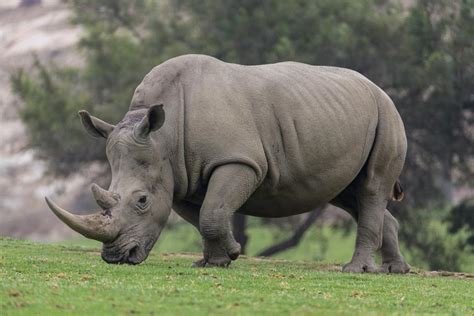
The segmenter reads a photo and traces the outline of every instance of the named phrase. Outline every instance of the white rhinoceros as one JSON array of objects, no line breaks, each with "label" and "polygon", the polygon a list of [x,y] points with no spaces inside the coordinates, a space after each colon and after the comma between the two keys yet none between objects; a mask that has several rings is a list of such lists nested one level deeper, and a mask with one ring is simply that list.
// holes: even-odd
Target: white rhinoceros
[{"label": "white rhinoceros", "polygon": [[93,185],[92,191],[102,212],[84,216],[73,215],[46,199],[54,213],[70,227],[83,235],[104,242],[102,257],[106,262],[136,264],[145,260],[160,234],[172,209],[198,229],[203,238],[204,256],[195,266],[226,266],[240,254],[240,247],[232,235],[230,221],[235,212],[261,217],[280,217],[304,213],[327,203],[341,207],[352,215],[358,223],[356,247],[352,260],[342,270],[350,272],[377,271],[373,257],[380,248],[383,262],[380,271],[404,273],[410,269],[399,250],[397,221],[386,209],[388,199],[400,200],[403,195],[398,179],[405,160],[407,144],[403,123],[392,101],[381,89],[359,73],[343,68],[315,66],[292,62],[253,66],[226,63],[205,55],[187,55],[171,59],[154,68],[136,89],[128,111],[115,127],[81,110],[82,123],[90,134],[107,139],[106,152],[113,173],[109,191]]}]

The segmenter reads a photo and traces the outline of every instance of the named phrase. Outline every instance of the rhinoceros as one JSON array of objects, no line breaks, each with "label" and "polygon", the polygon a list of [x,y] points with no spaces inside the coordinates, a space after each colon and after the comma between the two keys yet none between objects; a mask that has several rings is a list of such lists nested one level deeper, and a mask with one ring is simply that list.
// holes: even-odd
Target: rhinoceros
[{"label": "rhinoceros", "polygon": [[[329,203],[346,210],[357,222],[356,244],[352,260],[341,269],[347,272],[367,272],[406,273],[410,268],[399,250],[397,221],[386,208],[388,200],[400,200],[404,194],[398,179],[405,161],[407,142],[403,123],[391,99],[377,86],[358,72],[342,68],[310,65],[294,62],[249,66],[227,63],[206,55],[186,55],[171,59],[153,68],[136,88],[128,112],[115,127],[83,111],[79,112],[82,123],[91,136],[106,138],[106,154],[113,173],[108,191],[93,184],[91,190],[102,211],[88,215],[75,215],[63,209],[46,197],[49,208],[68,226],[86,237],[103,242],[102,257],[108,263],[138,264],[146,259],[165,225],[172,209],[184,219],[196,227],[203,238],[203,258],[193,264],[197,267],[226,266],[240,255],[241,247],[234,239],[231,229],[231,220],[234,213],[263,217],[284,217],[303,213]],[[376,267],[374,255],[380,249],[383,265]]]}]

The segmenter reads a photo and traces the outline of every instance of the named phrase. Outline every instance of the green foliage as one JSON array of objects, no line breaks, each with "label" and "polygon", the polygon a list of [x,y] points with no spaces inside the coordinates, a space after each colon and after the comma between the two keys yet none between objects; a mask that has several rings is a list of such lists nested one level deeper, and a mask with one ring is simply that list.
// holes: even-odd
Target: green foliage
[{"label": "green foliage", "polygon": [[[86,30],[79,46],[86,58],[84,67],[80,69],[60,69],[53,67],[47,67],[37,60],[32,73],[20,69],[11,78],[13,89],[23,100],[25,105],[21,112],[21,116],[29,131],[30,143],[49,164],[51,171],[64,175],[74,171],[82,164],[94,161],[106,162],[104,146],[97,145],[97,140],[91,140],[82,130],[77,114],[78,110],[87,109],[104,120],[114,123],[118,122],[126,111],[136,86],[150,69],[165,60],[185,52],[186,46],[178,40],[174,42],[174,37],[179,35],[178,30],[160,22],[161,12],[154,3],[141,1],[104,1],[70,1],[75,14],[73,22],[81,25]],[[138,33],[141,28],[145,29],[143,37]],[[155,29],[160,31],[151,32]]]},{"label": "green foliage", "polygon": [[290,60],[319,65],[335,65],[367,72],[375,71],[384,58],[379,54],[386,52],[386,47],[389,43],[388,39],[395,36],[396,27],[400,22],[397,8],[388,2],[385,10],[378,10],[375,1],[352,1],[348,0],[330,1],[307,1],[303,0],[293,1],[222,1],[212,0],[200,1],[181,1],[185,9],[193,19],[192,23],[199,26],[196,31],[201,33],[197,36],[202,39],[197,45],[200,50],[227,61],[249,64],[269,63]]},{"label": "green foliage", "polygon": [[449,212],[449,209],[433,209],[429,210],[423,209],[416,211],[412,211],[406,215],[403,225],[401,225],[399,233],[405,247],[410,253],[410,263],[421,267],[425,267],[432,270],[438,270],[459,271],[465,269],[472,270],[474,267],[469,267],[465,265],[470,261],[469,253],[473,253],[467,242],[469,235],[467,231],[459,229],[456,233],[449,230],[449,226],[445,219]]},{"label": "green foliage", "polygon": [[3,315],[73,314],[88,315],[119,314],[200,315],[218,314],[251,315],[297,314],[301,315],[434,314],[472,314],[474,290],[470,280],[452,277],[427,276],[421,273],[404,276],[367,274],[357,275],[339,273],[340,266],[306,262],[244,258],[238,260],[228,269],[209,268],[205,269],[190,269],[191,262],[200,257],[190,254],[164,254],[152,253],[146,263],[135,266],[105,264],[100,257],[98,248],[41,244],[0,238],[0,308]]},{"label": "green foliage", "polygon": [[90,104],[88,96],[77,89],[80,84],[77,71],[67,69],[51,71],[43,66],[37,59],[34,65],[39,74],[35,80],[22,70],[18,70],[11,78],[14,91],[21,96],[25,104],[21,112],[21,117],[30,131],[29,135],[30,145],[40,149],[40,155],[49,160],[55,171],[68,173],[77,164],[94,159],[105,159],[103,151],[98,149],[96,144],[84,137],[78,118],[77,111],[84,108],[91,109],[86,105]]},{"label": "green foliage", "polygon": [[464,229],[470,232],[468,239],[465,241],[472,246],[472,250],[474,253],[474,198],[465,200],[455,207],[452,208],[447,218],[447,222],[449,222],[449,229],[450,233],[456,233]]},{"label": "green foliage", "polygon": [[396,90],[391,95],[397,104],[405,123],[409,140],[409,149],[406,170],[404,176],[409,199],[416,194],[420,203],[414,203],[419,206],[426,205],[426,201],[442,203],[451,196],[450,183],[454,182],[453,168],[463,171],[456,177],[462,182],[472,178],[473,170],[468,161],[472,159],[474,147],[474,136],[470,131],[473,127],[472,115],[474,107],[474,97],[472,89],[474,85],[474,39],[472,35],[472,25],[474,25],[474,0],[458,1],[428,0],[430,1],[418,1],[414,7],[410,9],[409,14],[400,30],[401,36],[398,42],[401,48],[395,62],[393,86]]}]

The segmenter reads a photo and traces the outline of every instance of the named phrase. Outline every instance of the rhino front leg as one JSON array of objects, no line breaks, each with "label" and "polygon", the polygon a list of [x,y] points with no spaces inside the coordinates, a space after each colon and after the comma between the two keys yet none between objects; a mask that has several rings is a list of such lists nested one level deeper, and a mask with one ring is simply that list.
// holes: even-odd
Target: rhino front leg
[{"label": "rhino front leg", "polygon": [[[232,259],[236,259],[240,251],[234,251],[235,256],[231,258],[218,242],[216,242],[203,238],[203,251],[204,257],[201,259],[193,263],[192,267],[224,266],[224,267],[229,265]],[[175,201],[173,204],[173,210],[185,220],[194,226],[200,232],[199,224],[200,212],[201,206],[185,201]],[[233,235],[231,231],[228,231],[229,236],[225,239],[228,240],[232,243],[234,248],[240,249],[240,246],[237,242],[233,243]]]},{"label": "rhino front leg", "polygon": [[[192,265],[192,267],[202,267],[211,266],[208,263],[209,260],[215,264],[213,265],[227,266],[231,260],[225,251],[221,250],[210,242],[203,238],[203,250],[204,256],[201,260],[195,261]],[[178,214],[185,220],[193,225],[199,232],[199,222],[200,206],[186,201],[176,201],[173,205],[173,210]]]},{"label": "rhino front leg", "polygon": [[234,239],[231,228],[231,220],[233,215],[246,201],[256,188],[257,181],[255,171],[249,166],[242,164],[231,164],[218,167],[212,174],[209,183],[203,204],[200,211],[199,222],[199,229],[204,241],[204,258],[200,265],[207,266],[217,266],[226,267],[239,256],[241,249],[240,245]]}]

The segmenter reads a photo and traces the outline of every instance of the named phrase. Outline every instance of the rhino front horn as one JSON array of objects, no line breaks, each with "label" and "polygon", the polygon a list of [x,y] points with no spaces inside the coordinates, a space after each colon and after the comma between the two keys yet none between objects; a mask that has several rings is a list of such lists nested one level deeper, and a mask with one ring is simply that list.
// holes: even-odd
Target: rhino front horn
[{"label": "rhino front horn", "polygon": [[103,189],[99,186],[96,184],[92,184],[91,189],[94,197],[97,203],[101,208],[105,210],[113,208],[118,202],[118,199],[115,194]]},{"label": "rhino front horn", "polygon": [[112,218],[106,214],[98,213],[87,215],[75,215],[63,209],[57,205],[47,197],[45,197],[46,202],[55,215],[62,221],[72,229],[77,232],[88,238],[104,242],[109,242],[115,239],[118,234],[118,230],[115,226]]}]

